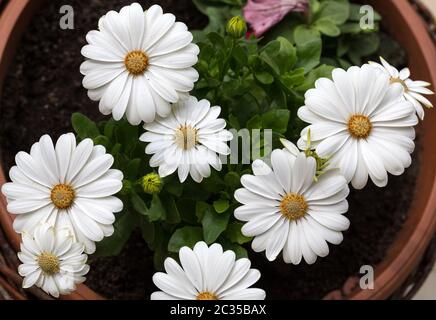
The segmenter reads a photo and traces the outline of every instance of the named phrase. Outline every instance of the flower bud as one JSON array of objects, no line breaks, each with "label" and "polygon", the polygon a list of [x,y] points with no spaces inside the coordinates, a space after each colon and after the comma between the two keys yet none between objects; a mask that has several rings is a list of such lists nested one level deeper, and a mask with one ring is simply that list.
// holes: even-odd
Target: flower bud
[{"label": "flower bud", "polygon": [[237,39],[242,37],[246,34],[247,28],[247,27],[246,23],[242,17],[238,16],[233,16],[235,17],[231,18],[227,24],[226,30],[229,35]]},{"label": "flower bud", "polygon": [[149,173],[142,178],[141,184],[144,192],[150,194],[156,194],[160,192],[163,184],[161,179],[159,175],[155,173]]}]

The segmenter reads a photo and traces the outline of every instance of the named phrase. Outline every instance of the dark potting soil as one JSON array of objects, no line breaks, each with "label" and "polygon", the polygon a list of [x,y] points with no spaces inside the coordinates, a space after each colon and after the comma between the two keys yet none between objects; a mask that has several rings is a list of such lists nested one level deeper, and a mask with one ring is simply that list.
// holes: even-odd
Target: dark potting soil
[{"label": "dark potting soil", "polygon": [[[93,0],[84,1],[69,0],[68,4],[73,6],[75,14],[75,30],[63,30],[59,29],[59,9],[64,1],[50,1],[34,18],[24,37],[5,81],[0,103],[0,157],[6,172],[14,163],[14,155],[21,150],[29,150],[31,145],[47,132],[53,137],[71,131],[70,119],[72,112],[81,112],[95,120],[103,119],[95,102],[90,101],[81,85],[82,77],[78,70],[83,59],[79,50],[85,43],[85,35],[89,30],[96,29],[98,18],[110,9],[119,10],[123,5],[130,4],[133,0],[117,0],[113,1]],[[274,262],[268,262],[262,254],[255,254],[248,250],[254,267],[262,271],[262,279],[255,285],[266,290],[268,299],[320,299],[333,290],[341,288],[347,278],[358,273],[362,265],[375,265],[382,260],[404,222],[413,196],[419,168],[418,149],[412,165],[401,177],[390,177],[388,187],[379,189],[370,183],[363,191],[352,191],[349,198],[350,209],[347,215],[351,222],[351,228],[344,233],[344,242],[338,246],[330,246],[330,256],[318,260],[316,264],[309,266],[304,263],[298,266],[286,265],[279,258]],[[147,299],[155,289],[151,279],[154,272],[151,253],[138,232],[134,234],[118,257],[90,258],[91,268],[86,284],[100,294],[110,299]],[[205,26],[208,20],[197,11],[190,0],[149,0],[140,2],[145,8],[154,3],[160,3],[165,10],[173,13],[182,21],[186,22],[191,29],[199,29]]]}]

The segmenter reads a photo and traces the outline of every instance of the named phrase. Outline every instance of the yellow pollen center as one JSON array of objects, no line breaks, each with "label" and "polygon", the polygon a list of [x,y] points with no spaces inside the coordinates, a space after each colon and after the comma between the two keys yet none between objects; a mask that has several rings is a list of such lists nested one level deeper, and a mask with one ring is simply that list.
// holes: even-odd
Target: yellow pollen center
[{"label": "yellow pollen center", "polygon": [[42,252],[38,257],[37,260],[38,264],[43,272],[46,274],[51,275],[58,273],[60,270],[60,263],[58,257],[51,253],[46,252]]},{"label": "yellow pollen center", "polygon": [[367,138],[369,135],[372,129],[372,125],[368,117],[363,115],[354,115],[352,116],[351,116],[348,122],[348,130],[351,135],[355,138],[358,139]]},{"label": "yellow pollen center", "polygon": [[289,220],[297,220],[305,216],[307,212],[308,207],[307,203],[302,195],[291,193],[284,196],[280,204],[280,210],[283,216]]},{"label": "yellow pollen center", "polygon": [[197,295],[196,300],[219,300],[217,296],[215,294],[208,292],[202,292]]},{"label": "yellow pollen center", "polygon": [[175,133],[175,141],[177,145],[181,148],[185,150],[188,150],[196,146],[197,142],[197,130],[188,125],[182,125]]},{"label": "yellow pollen center", "polygon": [[59,209],[64,209],[69,208],[72,204],[75,197],[75,192],[73,188],[69,185],[65,184],[59,184],[55,186],[54,186],[52,190],[51,191],[51,200],[54,205]]},{"label": "yellow pollen center", "polygon": [[407,92],[409,90],[407,85],[406,85],[405,81],[399,78],[397,78],[391,77],[390,79],[390,83],[392,84],[396,83],[400,83],[403,87],[405,92]]},{"label": "yellow pollen center", "polygon": [[140,50],[130,52],[126,55],[124,63],[127,70],[133,75],[139,75],[143,73],[148,67],[149,63],[149,59],[148,57],[144,52]]}]

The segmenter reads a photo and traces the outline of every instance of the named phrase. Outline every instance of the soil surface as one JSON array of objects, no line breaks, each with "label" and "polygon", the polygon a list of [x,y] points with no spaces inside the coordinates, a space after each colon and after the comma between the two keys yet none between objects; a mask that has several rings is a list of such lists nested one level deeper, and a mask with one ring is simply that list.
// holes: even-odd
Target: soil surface
[{"label": "soil surface", "polygon": [[[63,30],[59,29],[59,9],[64,1],[51,1],[36,15],[26,33],[5,81],[0,103],[0,157],[6,173],[14,163],[14,155],[21,150],[29,150],[31,145],[47,132],[53,137],[72,130],[69,118],[73,112],[81,112],[95,120],[101,119],[97,104],[89,99],[81,85],[82,77],[78,70],[83,59],[79,50],[85,43],[85,35],[89,30],[96,29],[98,18],[110,9],[119,10],[123,5],[130,4],[132,0],[118,0],[114,1],[92,0],[85,1],[69,0],[68,4],[73,6],[75,14],[75,30]],[[274,263],[269,263],[263,255],[250,253],[254,267],[261,270],[263,278],[255,285],[266,290],[268,299],[320,299],[331,291],[340,288],[350,275],[356,275],[362,265],[375,265],[381,261],[404,221],[414,194],[415,184],[419,169],[419,159],[415,156],[412,167],[399,177],[390,176],[388,187],[380,189],[370,184],[361,192],[352,191],[349,199],[350,209],[347,215],[351,222],[351,227],[344,235],[344,242],[338,246],[330,246],[330,255],[317,261],[312,267],[303,263],[299,266],[285,265],[279,257]],[[87,277],[87,285],[107,298],[116,299],[148,299],[151,292],[156,290],[151,280],[153,269],[152,256],[139,233],[135,233],[129,241],[120,256],[112,258],[91,258],[91,270]],[[190,0],[139,1],[145,8],[154,3],[160,3],[165,10],[172,12],[192,29],[198,29],[205,26],[207,19],[197,12]]]}]

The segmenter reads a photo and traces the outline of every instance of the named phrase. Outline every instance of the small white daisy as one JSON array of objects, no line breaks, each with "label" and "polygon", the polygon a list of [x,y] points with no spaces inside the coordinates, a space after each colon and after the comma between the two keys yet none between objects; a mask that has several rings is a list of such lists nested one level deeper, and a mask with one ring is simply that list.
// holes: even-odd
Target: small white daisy
[{"label": "small white daisy", "polygon": [[153,282],[161,291],[154,292],[151,296],[151,300],[265,300],[265,291],[257,288],[249,288],[260,279],[260,272],[255,269],[250,269],[251,263],[247,258],[235,260],[235,253],[230,250],[223,252],[222,246],[216,243],[208,247],[205,242],[198,242],[192,251],[189,247],[182,247],[179,252],[179,256],[181,267],[173,258],[166,258],[164,265],[166,273],[159,272],[153,275]]},{"label": "small white daisy", "polygon": [[332,74],[333,80],[322,78],[316,81],[315,88],[306,92],[305,99],[305,105],[299,109],[298,116],[304,121],[311,124],[302,131],[298,145],[301,149],[307,146],[307,132],[311,132],[311,145],[320,157],[329,159],[329,168],[339,168],[347,180],[357,189],[361,189],[366,185],[369,175],[374,184],[380,187],[386,186],[388,179],[388,172],[394,175],[401,175],[411,163],[411,154],[414,150],[415,126],[418,122],[413,105],[403,98],[403,87],[398,83],[390,85],[389,76],[371,65],[365,65],[361,67],[352,67],[347,71],[340,69],[335,69]]},{"label": "small white daisy", "polygon": [[3,185],[2,190],[8,201],[7,209],[11,213],[17,215],[13,225],[16,232],[20,233],[24,231],[32,233],[34,228],[40,223],[46,222],[59,228],[70,228],[74,233],[76,240],[84,244],[86,253],[93,253],[95,249],[95,241],[100,241],[106,236],[113,235],[115,217],[113,213],[121,211],[123,207],[122,201],[112,195],[121,190],[123,177],[122,171],[111,169],[114,160],[111,154],[107,154],[103,146],[98,145],[94,146],[92,140],[86,139],[77,144],[73,133],[61,135],[55,146],[49,136],[45,135],[36,143],[32,147],[30,153],[20,152],[16,155],[16,166],[11,168],[9,175],[12,182]]},{"label": "small white daisy", "polygon": [[140,140],[149,143],[146,148],[146,154],[153,154],[150,160],[150,167],[159,167],[158,172],[161,177],[167,176],[178,170],[178,175],[180,182],[184,182],[189,175],[198,183],[211,174],[210,165],[219,172],[223,166],[219,155],[230,155],[230,149],[226,142],[231,140],[233,136],[229,131],[225,130],[226,121],[218,117],[222,109],[218,106],[210,107],[209,101],[205,100],[198,101],[195,97],[190,96],[188,99],[175,104],[170,115],[165,118],[158,117],[155,121],[144,125],[146,132],[140,136]]},{"label": "small white daisy", "polygon": [[370,64],[375,66],[390,76],[390,83],[398,83],[402,85],[404,89],[404,97],[413,104],[418,115],[421,120],[423,120],[425,115],[423,107],[429,108],[433,107],[432,103],[425,97],[422,95],[433,95],[434,93],[426,87],[430,86],[431,84],[427,82],[421,81],[414,81],[409,78],[411,74],[409,68],[405,68],[399,71],[391,65],[384,59],[380,57],[381,64],[374,62],[370,62]]},{"label": "small white daisy", "polygon": [[87,259],[87,255],[83,253],[84,248],[83,244],[74,242],[74,238],[70,231],[66,229],[55,229],[48,224],[42,224],[35,228],[33,237],[27,233],[22,234],[21,252],[17,254],[22,263],[18,269],[20,275],[24,277],[22,287],[27,288],[35,285],[54,297],[59,297],[60,294],[64,295],[72,293],[76,289],[76,285],[85,281],[84,275],[88,273],[89,267],[86,263]]},{"label": "small white daisy", "polygon": [[175,22],[175,15],[167,13],[163,14],[161,6],[154,5],[145,12],[137,2],[131,5],[123,7],[120,12],[111,11],[101,18],[98,25],[99,30],[90,31],[86,37],[88,44],[82,48],[82,55],[89,59],[80,66],[80,71],[84,76],[83,85],[88,91],[90,99],[100,101],[99,106],[100,112],[106,115],[112,113],[114,119],[119,120],[126,114],[128,121],[133,125],[138,125],[141,121],[150,122],[154,120],[156,113],[163,117],[167,116],[171,109],[171,103],[175,103],[193,89],[194,84],[198,79],[198,73],[192,66],[198,62],[199,47],[192,43],[193,37],[184,23]]},{"label": "small white daisy", "polygon": [[316,167],[316,160],[312,157],[308,157],[303,153],[299,153],[296,157],[287,151],[279,150],[274,150],[271,155],[272,169],[259,171],[260,164],[253,166],[254,175],[243,175],[240,181],[244,187],[235,191],[235,199],[244,205],[237,208],[234,213],[235,217],[242,221],[248,221],[242,228],[242,232],[245,236],[254,237],[252,244],[253,250],[257,252],[266,251],[267,260],[273,261],[283,250],[283,258],[286,263],[299,264],[302,258],[309,264],[316,262],[317,256],[324,257],[330,252],[327,243],[340,244],[343,239],[342,231],[347,230],[349,226],[349,220],[343,215],[348,209],[346,198],[350,192],[345,178],[336,170],[328,170],[315,181]]}]

